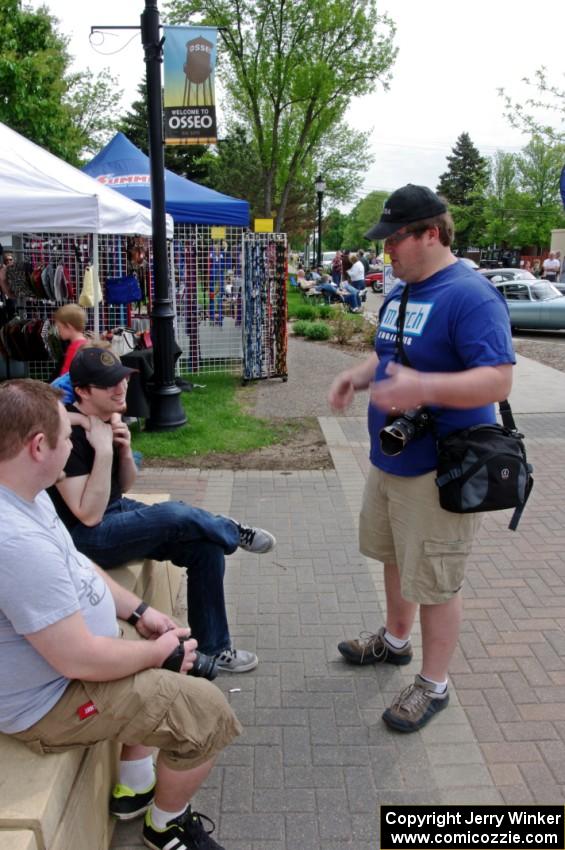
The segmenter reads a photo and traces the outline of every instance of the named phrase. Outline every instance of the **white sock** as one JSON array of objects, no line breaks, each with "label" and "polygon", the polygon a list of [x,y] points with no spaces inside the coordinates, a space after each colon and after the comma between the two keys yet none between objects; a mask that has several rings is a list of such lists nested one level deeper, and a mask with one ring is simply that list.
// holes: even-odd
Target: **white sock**
[{"label": "white sock", "polygon": [[186,810],[186,806],[181,810],[177,812],[168,812],[159,808],[153,803],[152,803],[149,811],[151,822],[154,828],[161,831],[166,829],[168,822],[182,815]]},{"label": "white sock", "polygon": [[155,773],[152,756],[148,756],[138,760],[126,761],[120,761],[119,766],[119,783],[128,787],[137,792],[145,791],[154,784],[155,778]]},{"label": "white sock", "polygon": [[387,630],[385,630],[384,637],[387,643],[389,643],[393,648],[398,649],[403,649],[409,642],[409,638],[405,639],[401,639],[394,636]]},{"label": "white sock", "polygon": [[438,694],[443,694],[446,690],[448,685],[448,681],[447,679],[441,682],[438,682],[431,679],[420,674],[420,678],[431,685],[431,690]]}]

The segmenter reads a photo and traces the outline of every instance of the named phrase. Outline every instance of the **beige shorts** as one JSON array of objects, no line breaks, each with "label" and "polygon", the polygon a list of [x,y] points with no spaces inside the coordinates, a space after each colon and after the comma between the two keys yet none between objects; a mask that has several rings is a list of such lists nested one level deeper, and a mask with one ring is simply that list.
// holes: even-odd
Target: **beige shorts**
[{"label": "beige shorts", "polygon": [[37,753],[57,752],[86,747],[105,740],[114,740],[131,745],[139,744],[160,749],[165,763],[174,771],[194,768],[214,757],[243,730],[221,691],[208,681],[160,669],[150,669],[120,680],[103,683],[73,681],[67,688],[59,702],[40,720],[30,728],[14,735]]},{"label": "beige shorts", "polygon": [[404,599],[421,604],[439,604],[449,601],[462,588],[466,562],[471,550],[473,539],[480,525],[482,514],[458,514],[449,512],[440,507],[434,471],[420,476],[407,477],[388,474],[371,465],[365,488],[360,517],[360,549],[363,554],[376,560],[397,565],[400,573],[401,592]]}]

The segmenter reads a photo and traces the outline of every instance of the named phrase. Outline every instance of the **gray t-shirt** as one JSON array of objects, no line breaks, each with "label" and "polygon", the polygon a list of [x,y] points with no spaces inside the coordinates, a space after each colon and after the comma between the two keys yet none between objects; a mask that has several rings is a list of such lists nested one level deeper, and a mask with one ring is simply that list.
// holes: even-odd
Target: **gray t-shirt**
[{"label": "gray t-shirt", "polygon": [[80,611],[90,631],[97,636],[115,636],[119,634],[114,601],[108,587],[86,556],[78,552],[67,530],[59,519],[47,494],[42,491],[31,503],[0,485],[0,650],[0,732],[13,733],[27,729],[45,715],[60,699],[70,680],[60,674],[36,651],[25,637]]}]

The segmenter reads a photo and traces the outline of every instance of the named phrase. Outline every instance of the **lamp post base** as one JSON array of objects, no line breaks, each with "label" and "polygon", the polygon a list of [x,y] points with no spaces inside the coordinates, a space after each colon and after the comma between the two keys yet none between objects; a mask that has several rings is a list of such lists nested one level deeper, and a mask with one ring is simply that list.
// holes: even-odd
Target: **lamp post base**
[{"label": "lamp post base", "polygon": [[187,423],[187,418],[181,403],[181,389],[175,385],[169,386],[153,387],[150,401],[151,413],[150,417],[146,420],[145,427],[146,431],[162,431],[175,429]]}]

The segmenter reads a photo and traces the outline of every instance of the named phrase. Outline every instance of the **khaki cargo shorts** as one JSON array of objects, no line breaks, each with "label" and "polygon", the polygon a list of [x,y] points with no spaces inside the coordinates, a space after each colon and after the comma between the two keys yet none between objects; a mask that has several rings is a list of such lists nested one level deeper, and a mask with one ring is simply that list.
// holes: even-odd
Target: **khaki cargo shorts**
[{"label": "khaki cargo shorts", "polygon": [[458,514],[449,512],[440,507],[434,471],[423,475],[411,477],[397,476],[386,473],[371,465],[365,488],[360,517],[359,539],[362,554],[385,563],[395,563],[399,568],[402,595],[405,600],[421,604],[439,604],[449,601],[462,587],[466,562],[471,550],[473,539],[481,523],[482,514]]},{"label": "khaki cargo shorts", "polygon": [[102,683],[72,681],[57,704],[39,721],[28,729],[13,735],[38,753],[58,752],[86,747],[105,740],[114,740],[131,745],[138,744],[159,748],[167,766],[175,770],[186,770],[194,768],[214,757],[242,732],[242,728],[222,692],[208,681],[160,669],[150,669],[120,680]]}]

